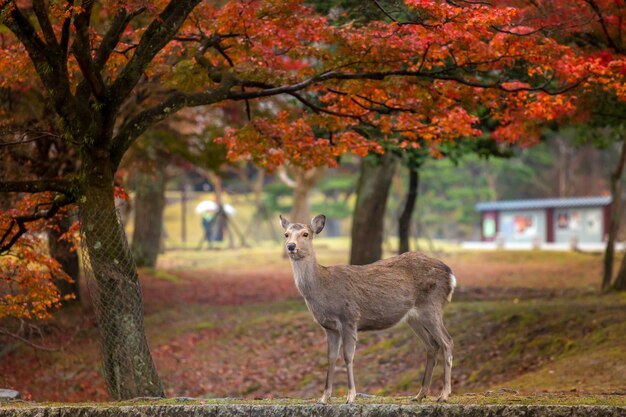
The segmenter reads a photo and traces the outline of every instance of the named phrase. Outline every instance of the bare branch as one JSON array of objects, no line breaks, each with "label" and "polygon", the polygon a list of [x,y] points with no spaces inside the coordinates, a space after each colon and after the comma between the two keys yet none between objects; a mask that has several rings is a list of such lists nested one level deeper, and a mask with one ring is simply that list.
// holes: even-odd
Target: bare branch
[{"label": "bare branch", "polygon": [[10,337],[35,349],[47,352],[57,352],[63,349],[61,348],[51,348],[31,342],[31,341],[17,334],[4,329],[0,328],[0,335],[4,335]]},{"label": "bare branch", "polygon": [[23,138],[20,140],[4,141],[0,141],[0,147],[5,147],[24,144],[29,143],[46,138],[52,137],[57,138],[61,138],[61,136],[50,132],[44,131],[29,130],[9,131],[4,131],[4,129],[0,129],[0,135],[7,136],[11,135],[15,137],[16,135],[20,134]]}]

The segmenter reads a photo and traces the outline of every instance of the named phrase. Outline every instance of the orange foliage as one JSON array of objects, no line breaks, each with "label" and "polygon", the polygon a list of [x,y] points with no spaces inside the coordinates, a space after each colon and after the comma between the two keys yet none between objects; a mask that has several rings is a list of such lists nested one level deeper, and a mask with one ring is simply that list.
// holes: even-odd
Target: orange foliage
[{"label": "orange foliage", "polygon": [[[59,263],[48,255],[47,246],[44,237],[47,230],[52,226],[53,222],[41,220],[27,224],[28,232],[19,239],[7,253],[2,254],[0,265],[0,318],[9,317],[25,319],[39,319],[49,317],[50,309],[60,307],[62,298],[53,280],[66,280],[71,282],[71,278],[63,271]],[[44,194],[21,199],[17,207],[6,212],[0,212],[0,231],[13,230],[17,228],[12,219],[19,216],[47,206],[50,196]],[[73,239],[73,235],[67,234],[61,238],[68,239]],[[66,296],[66,300],[74,296]]]}]

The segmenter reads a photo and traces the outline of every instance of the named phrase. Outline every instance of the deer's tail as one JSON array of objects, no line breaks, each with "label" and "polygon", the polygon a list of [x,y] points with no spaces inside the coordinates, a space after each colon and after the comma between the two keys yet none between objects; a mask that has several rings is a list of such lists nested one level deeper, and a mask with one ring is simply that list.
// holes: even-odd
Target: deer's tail
[{"label": "deer's tail", "polygon": [[454,290],[457,285],[457,281],[455,276],[451,273],[449,274],[450,284],[450,291],[447,297],[447,300],[450,302],[452,300],[452,296],[454,292]]}]

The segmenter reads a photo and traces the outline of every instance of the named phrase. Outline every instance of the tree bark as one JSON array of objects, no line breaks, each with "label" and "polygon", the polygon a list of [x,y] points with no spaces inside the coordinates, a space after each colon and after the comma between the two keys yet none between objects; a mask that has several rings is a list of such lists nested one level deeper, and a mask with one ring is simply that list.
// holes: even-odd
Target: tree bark
[{"label": "tree bark", "polygon": [[311,219],[309,207],[310,205],[310,195],[325,171],[324,167],[317,167],[306,170],[298,167],[291,167],[292,178],[288,177],[285,171],[279,172],[279,178],[293,190],[293,204],[289,220],[295,222],[308,223]]},{"label": "tree bark", "polygon": [[76,300],[80,300],[79,281],[80,271],[77,251],[73,247],[72,243],[65,240],[59,240],[60,236],[68,231],[74,221],[68,216],[64,216],[57,225],[59,229],[57,230],[51,229],[48,235],[48,244],[51,257],[58,261],[65,273],[74,281],[70,282],[64,279],[55,279],[54,282],[62,297],[73,294]]},{"label": "tree bark", "polygon": [[613,285],[613,288],[618,291],[622,292],[626,291],[626,254],[624,254],[622,258],[622,259],[618,273]]},{"label": "tree bark", "polygon": [[410,251],[410,245],[409,240],[411,233],[411,221],[415,206],[418,193],[419,175],[418,168],[416,167],[409,166],[409,187],[407,193],[406,201],[402,212],[398,220],[399,246],[398,253],[401,254]]},{"label": "tree bark", "polygon": [[110,161],[109,155],[96,155],[99,151],[95,150],[84,155],[82,173],[83,181],[80,200],[80,216],[83,241],[95,285],[91,292],[101,335],[101,344],[104,366],[104,374],[110,394],[116,399],[126,399],[145,396],[162,397],[164,392],[149,351],[144,328],[142,295],[134,261],[115,208],[113,193],[113,171]]},{"label": "tree bark", "polygon": [[158,162],[139,170],[137,174],[136,191],[134,206],[135,210],[132,250],[137,266],[142,267],[155,267],[160,249],[163,224],[163,214],[165,206],[165,194],[166,177],[164,160]]},{"label": "tree bark", "polygon": [[620,224],[621,200],[621,180],[626,160],[626,138],[622,143],[622,147],[618,164],[615,169],[611,174],[610,178],[611,188],[611,194],[613,199],[611,207],[611,214],[608,237],[604,257],[604,266],[601,290],[606,291],[610,287],[613,274],[613,269],[615,249],[615,243],[619,229]]},{"label": "tree bark", "polygon": [[398,160],[390,153],[386,153],[377,160],[370,158],[362,159],[359,179],[357,187],[357,200],[353,217],[351,237],[352,242],[350,260],[350,264],[359,265],[371,263],[381,259],[384,224],[384,217],[389,189]]}]

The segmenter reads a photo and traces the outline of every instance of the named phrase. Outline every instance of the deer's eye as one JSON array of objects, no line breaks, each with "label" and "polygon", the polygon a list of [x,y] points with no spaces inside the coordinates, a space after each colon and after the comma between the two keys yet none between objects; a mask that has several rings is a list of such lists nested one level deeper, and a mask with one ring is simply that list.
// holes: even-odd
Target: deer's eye
[{"label": "deer's eye", "polygon": [[309,235],[309,234],[305,232],[304,234],[303,232],[303,236],[305,237],[308,237]]},{"label": "deer's eye", "polygon": [[288,233],[285,233],[285,234],[286,239],[289,235]]}]

